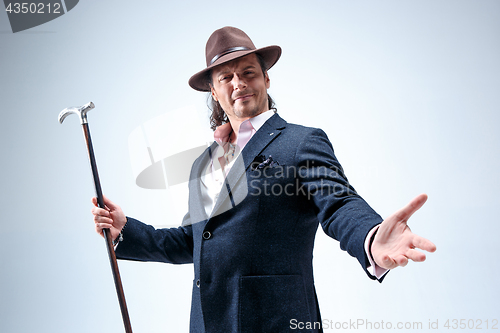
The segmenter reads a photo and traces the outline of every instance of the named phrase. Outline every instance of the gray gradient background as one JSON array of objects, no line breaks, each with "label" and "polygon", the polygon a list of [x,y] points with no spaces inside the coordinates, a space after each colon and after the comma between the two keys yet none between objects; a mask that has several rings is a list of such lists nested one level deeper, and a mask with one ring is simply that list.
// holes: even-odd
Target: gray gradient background
[{"label": "gray gradient background", "polygon": [[[339,322],[360,319],[397,322],[439,320],[440,328],[447,319],[499,320],[500,294],[498,285],[499,183],[500,1],[308,1],[201,2],[131,1],[81,1],[73,10],[53,21],[18,34],[11,33],[6,13],[0,13],[1,180],[0,277],[0,332],[124,332],[103,239],[95,235],[90,209],[93,190],[83,139],[76,116],[59,125],[56,117],[63,108],[93,101],[97,105],[89,117],[104,193],[121,205],[127,214],[153,224],[179,224],[184,208],[168,203],[173,191],[147,190],[136,187],[128,150],[128,135],[144,122],[173,110],[194,105],[205,118],[205,96],[186,85],[190,76],[204,67],[204,44],[212,31],[228,24],[245,30],[259,47],[278,43],[283,49],[283,57],[270,72],[271,90],[281,116],[290,121],[325,129],[352,184],[382,216],[387,216],[421,192],[429,193],[429,202],[409,220],[413,231],[434,241],[439,249],[423,264],[413,264],[392,271],[382,285],[367,278],[354,260],[319,231],[315,253],[315,276],[323,318]],[[151,263],[119,262],[134,332],[184,332],[188,330],[192,265],[179,266]],[[181,140],[192,133],[173,133],[172,140]],[[211,139],[198,132],[201,143]],[[200,115],[186,115],[186,122]]]}]

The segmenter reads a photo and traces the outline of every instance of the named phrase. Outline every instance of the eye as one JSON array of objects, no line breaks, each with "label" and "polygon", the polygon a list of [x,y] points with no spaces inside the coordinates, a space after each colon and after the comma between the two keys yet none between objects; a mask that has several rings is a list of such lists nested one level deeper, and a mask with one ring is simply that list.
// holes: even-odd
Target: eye
[{"label": "eye", "polygon": [[226,82],[231,80],[231,75],[222,75],[221,77],[220,75],[219,81],[222,82]]}]

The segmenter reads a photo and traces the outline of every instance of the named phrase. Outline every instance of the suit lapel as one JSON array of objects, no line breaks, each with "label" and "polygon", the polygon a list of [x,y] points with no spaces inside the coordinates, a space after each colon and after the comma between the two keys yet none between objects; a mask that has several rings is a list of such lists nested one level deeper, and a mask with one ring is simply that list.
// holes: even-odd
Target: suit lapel
[{"label": "suit lapel", "polygon": [[282,130],[286,127],[286,121],[281,118],[277,113],[270,117],[253,136],[236,159],[232,168],[227,176],[224,184],[210,217],[217,215],[233,207],[241,201],[232,198],[236,188],[240,194],[240,199],[246,197],[247,191],[247,185],[246,181],[242,182],[236,187],[237,183],[244,174],[256,157],[276,138],[280,135]]},{"label": "suit lapel", "polygon": [[248,168],[254,160],[274,139],[280,135],[282,130],[286,127],[286,121],[281,118],[278,114],[274,114],[255,134],[248,143],[243,150],[241,155],[242,155],[244,160],[245,170],[249,169]]}]

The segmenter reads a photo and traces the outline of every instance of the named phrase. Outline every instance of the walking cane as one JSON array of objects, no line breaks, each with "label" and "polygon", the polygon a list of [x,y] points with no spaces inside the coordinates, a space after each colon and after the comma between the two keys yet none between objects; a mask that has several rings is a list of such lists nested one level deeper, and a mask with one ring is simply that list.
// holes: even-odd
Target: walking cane
[{"label": "walking cane", "polygon": [[[65,118],[71,114],[77,114],[80,118],[87,147],[94,183],[98,205],[101,208],[105,208],[104,202],[95,159],[89,128],[86,115],[88,111],[89,111],[95,107],[93,103],[90,102],[80,107],[72,107],[64,109],[59,115],[58,120],[62,124]],[[113,275],[124,324],[126,333],[132,333],[132,331],[121,280],[118,267],[117,261],[112,242],[110,230],[108,229],[103,229],[103,234],[106,242],[107,250]]]}]

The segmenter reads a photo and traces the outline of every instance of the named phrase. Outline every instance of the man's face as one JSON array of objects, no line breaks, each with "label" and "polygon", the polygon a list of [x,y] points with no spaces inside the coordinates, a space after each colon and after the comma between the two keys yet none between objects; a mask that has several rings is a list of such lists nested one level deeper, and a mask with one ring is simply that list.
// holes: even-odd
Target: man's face
[{"label": "man's face", "polygon": [[218,101],[230,120],[242,120],[253,117],[263,112],[268,110],[267,90],[270,86],[270,81],[268,75],[263,73],[257,57],[254,53],[246,56],[216,67],[212,71],[212,77],[211,94],[215,101]]}]

